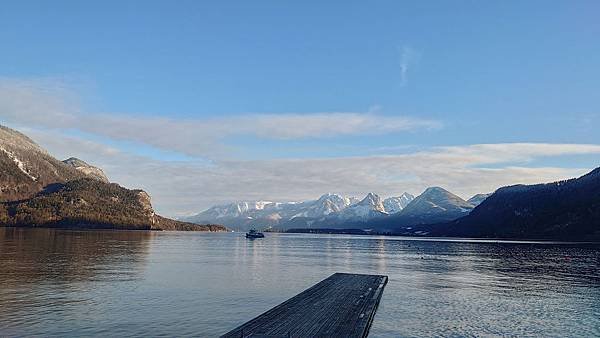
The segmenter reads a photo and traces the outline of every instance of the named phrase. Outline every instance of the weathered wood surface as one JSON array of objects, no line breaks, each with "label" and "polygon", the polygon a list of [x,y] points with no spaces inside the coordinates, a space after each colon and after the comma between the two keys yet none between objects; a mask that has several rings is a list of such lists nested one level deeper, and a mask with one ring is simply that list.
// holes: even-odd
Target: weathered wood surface
[{"label": "weathered wood surface", "polygon": [[336,273],[301,293],[222,336],[227,338],[232,337],[362,337],[367,337],[371,325],[385,286],[387,282],[387,276]]}]

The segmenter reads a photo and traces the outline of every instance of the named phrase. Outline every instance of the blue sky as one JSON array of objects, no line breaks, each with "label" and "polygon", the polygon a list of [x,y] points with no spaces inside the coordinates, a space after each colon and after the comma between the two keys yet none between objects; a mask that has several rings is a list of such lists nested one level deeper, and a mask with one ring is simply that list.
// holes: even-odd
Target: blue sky
[{"label": "blue sky", "polygon": [[[402,156],[445,151],[439,147],[467,147],[480,144],[600,145],[600,37],[600,4],[596,1],[372,1],[176,1],[52,1],[15,1],[3,4],[0,14],[0,89],[0,122],[34,134],[38,141],[60,157],[72,153],[104,166],[110,175],[127,186],[140,185],[150,191],[166,214],[181,214],[229,200],[256,198],[281,199],[304,199],[329,189],[343,193],[358,194],[395,185],[381,194],[416,193],[425,186],[443,184],[464,195],[515,181],[529,183],[577,174],[599,165],[595,149],[544,152],[538,149],[524,157],[513,149],[512,156],[496,163],[478,162],[451,167],[454,176],[436,181],[434,173],[426,177],[401,163],[397,164],[402,177],[420,177],[410,182],[391,179],[397,175],[383,175],[355,188],[352,174],[318,166],[325,160],[360,158],[362,162],[379,162],[379,156]],[[138,177],[115,156],[134,157],[149,168],[171,168],[191,180],[207,173],[202,170],[207,164],[233,175],[218,178],[230,182],[240,175],[231,163],[250,161],[262,169],[244,173],[248,180],[234,187],[221,182],[213,186],[199,185],[184,202],[175,198],[184,192],[163,193],[166,189],[153,183],[156,176]],[[277,172],[277,162],[302,160],[327,174],[319,178]],[[464,183],[474,169],[503,171],[507,175],[470,185]],[[263,181],[266,174],[295,183],[290,187],[273,187],[281,181]],[[89,151],[84,145],[106,149],[107,155]],[[313,188],[293,194],[294,187],[305,184]],[[512,172],[516,167],[530,170],[529,176]],[[260,180],[262,193],[247,188]],[[392,170],[374,166],[352,170]],[[335,181],[336,173],[349,179]],[[74,142],[57,142],[58,136]]]}]

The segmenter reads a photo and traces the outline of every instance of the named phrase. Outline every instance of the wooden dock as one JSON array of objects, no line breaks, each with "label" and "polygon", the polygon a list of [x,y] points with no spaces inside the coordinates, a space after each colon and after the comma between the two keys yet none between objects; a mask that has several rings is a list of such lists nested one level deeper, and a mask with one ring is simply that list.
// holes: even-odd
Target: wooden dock
[{"label": "wooden dock", "polygon": [[385,286],[388,280],[388,276],[336,273],[331,276],[270,310],[220,337],[304,337],[367,337],[371,325]]}]

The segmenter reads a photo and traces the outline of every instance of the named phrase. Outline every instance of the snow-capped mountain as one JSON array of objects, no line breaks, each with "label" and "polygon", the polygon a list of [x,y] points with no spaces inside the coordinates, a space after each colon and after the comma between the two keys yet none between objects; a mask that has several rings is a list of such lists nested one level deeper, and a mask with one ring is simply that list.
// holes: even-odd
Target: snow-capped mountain
[{"label": "snow-capped mountain", "polygon": [[368,193],[363,200],[344,209],[335,215],[338,218],[342,219],[361,220],[365,220],[376,217],[387,215],[387,213],[384,207],[382,199],[378,195],[373,193]]},{"label": "snow-capped mountain", "polygon": [[400,196],[396,197],[392,197],[386,198],[383,202],[385,210],[388,214],[394,214],[399,212],[405,208],[415,197],[408,193],[404,193]]},{"label": "snow-capped mountain", "polygon": [[273,202],[265,201],[242,201],[224,205],[215,206],[195,216],[201,216],[207,218],[220,219],[218,218],[235,217],[250,216],[251,214],[255,214],[256,212],[263,211],[267,205],[274,204]]},{"label": "snow-capped mountain", "polygon": [[[285,228],[310,226],[314,224],[335,224],[350,221],[366,221],[372,218],[388,215],[382,200],[378,195],[371,193],[361,200],[354,197],[349,197],[331,193],[327,193],[314,200],[298,202],[245,201],[221,205],[212,207],[196,215],[184,219],[196,223],[217,222],[238,230],[244,230],[250,227],[258,227],[263,228],[268,226]],[[405,194],[397,198],[401,205],[411,195]]]},{"label": "snow-capped mountain", "polygon": [[242,218],[246,218],[250,219],[257,218],[268,218],[291,219],[297,217],[321,217],[338,212],[359,201],[353,197],[346,197],[336,194],[327,193],[323,195],[318,199],[304,202],[282,202],[260,201],[244,201],[221,205],[212,207],[192,217],[194,219],[199,219]]},{"label": "snow-capped mountain", "polygon": [[477,206],[490,196],[493,194],[491,193],[487,193],[489,194],[477,194],[467,200],[467,202],[471,204],[476,207]]},{"label": "snow-capped mountain", "polygon": [[245,201],[212,207],[196,215],[186,218],[187,221],[200,223],[205,222],[218,222],[224,224],[234,229],[244,230],[250,227],[256,227],[275,226],[296,219],[316,219],[339,213],[350,206],[359,202],[357,198],[344,196],[336,194],[328,193],[321,196],[319,199],[302,202],[281,202],[259,201]]},{"label": "snow-capped mountain", "polygon": [[442,188],[438,187],[429,187],[422,194],[417,197],[403,209],[401,214],[404,216],[420,216],[431,215],[454,214],[465,214],[471,211],[474,207],[474,206],[461,198]]},{"label": "snow-capped mountain", "polygon": [[301,211],[292,216],[291,218],[302,217],[308,217],[312,218],[317,217],[327,216],[331,214],[337,213],[358,202],[358,199],[351,197],[346,197],[336,194],[327,193],[321,196],[318,200],[305,202],[300,204]]},{"label": "snow-capped mountain", "polygon": [[246,201],[217,206],[211,208],[196,215],[183,219],[190,222],[205,223],[211,222],[223,224],[235,230],[245,230],[252,227],[262,228],[271,227],[284,230],[294,228],[362,228],[372,221],[388,219],[405,214],[413,218],[420,216],[441,216],[444,220],[451,219],[457,214],[464,215],[474,207],[459,197],[440,188],[429,188],[420,196],[416,198],[412,194],[404,193],[396,197],[390,197],[384,200],[375,193],[368,193],[362,200],[337,194],[327,193],[314,200],[293,202]]},{"label": "snow-capped mountain", "polygon": [[371,222],[373,228],[379,231],[390,232],[395,232],[407,230],[418,224],[431,224],[450,221],[467,215],[475,207],[461,198],[442,188],[438,187],[429,187],[422,194],[415,198],[401,211],[389,217]]}]

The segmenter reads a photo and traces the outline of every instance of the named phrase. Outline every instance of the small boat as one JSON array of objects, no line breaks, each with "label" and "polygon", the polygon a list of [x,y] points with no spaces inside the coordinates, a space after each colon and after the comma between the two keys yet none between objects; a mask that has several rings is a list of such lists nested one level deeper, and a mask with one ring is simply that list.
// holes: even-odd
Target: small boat
[{"label": "small boat", "polygon": [[251,229],[252,230],[248,230],[250,231],[246,233],[246,238],[252,239],[257,238],[263,238],[265,237],[263,233],[261,232],[256,231],[255,229]]}]

